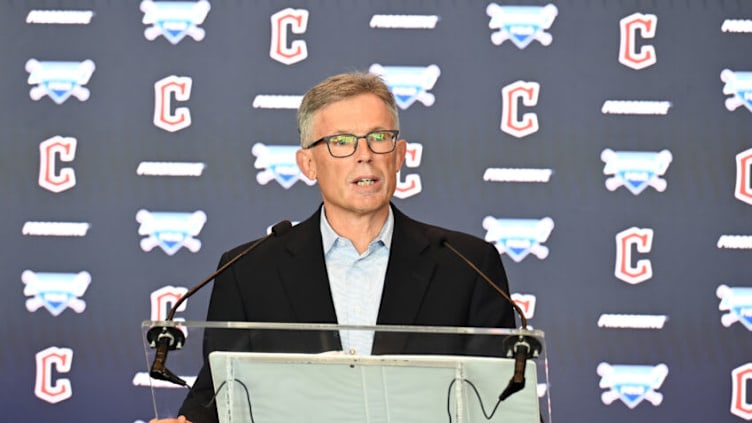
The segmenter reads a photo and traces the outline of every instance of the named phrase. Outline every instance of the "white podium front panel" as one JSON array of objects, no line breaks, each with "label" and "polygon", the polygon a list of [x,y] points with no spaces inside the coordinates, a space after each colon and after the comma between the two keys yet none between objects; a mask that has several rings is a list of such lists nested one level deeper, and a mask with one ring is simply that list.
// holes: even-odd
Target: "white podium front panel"
[{"label": "white podium front panel", "polygon": [[535,384],[537,377],[535,364],[531,361],[526,369],[527,386],[501,403],[490,420],[483,416],[493,411],[499,396],[513,373],[514,360],[480,357],[420,355],[356,356],[340,354],[299,354],[277,353],[216,352],[209,355],[221,423],[336,422],[400,423],[474,422],[539,423],[539,404]]}]

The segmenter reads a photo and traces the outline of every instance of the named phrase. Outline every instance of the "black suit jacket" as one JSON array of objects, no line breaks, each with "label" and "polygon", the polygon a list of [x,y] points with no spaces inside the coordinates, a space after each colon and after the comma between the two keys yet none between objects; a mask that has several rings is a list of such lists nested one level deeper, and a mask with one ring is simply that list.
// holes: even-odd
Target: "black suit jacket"
[{"label": "black suit jacket", "polygon": [[[394,228],[377,325],[412,325],[515,328],[514,309],[473,270],[440,243],[444,239],[459,250],[482,270],[504,291],[508,293],[508,283],[499,254],[492,245],[474,236],[429,225],[411,219],[392,206],[394,214]],[[215,321],[287,322],[292,323],[337,323],[326,269],[320,226],[320,207],[317,212],[282,236],[270,238],[215,279],[206,320]],[[238,337],[238,331],[207,330],[204,339],[204,366],[179,412],[195,423],[217,422],[216,409],[204,407],[212,399],[213,391],[207,355],[214,350],[236,350],[306,352],[313,353],[341,349],[337,333],[288,335],[267,332]],[[486,346],[473,345],[473,341],[438,336],[420,338],[403,334],[377,333],[374,339],[373,353],[452,354],[495,354],[501,350],[483,351]],[[224,253],[220,266],[235,256],[250,244],[244,244]]]}]

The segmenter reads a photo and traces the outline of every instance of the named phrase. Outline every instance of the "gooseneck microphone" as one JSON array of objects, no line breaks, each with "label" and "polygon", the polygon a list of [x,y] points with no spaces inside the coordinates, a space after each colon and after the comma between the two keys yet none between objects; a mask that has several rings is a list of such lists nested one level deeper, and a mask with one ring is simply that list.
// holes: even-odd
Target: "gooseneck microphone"
[{"label": "gooseneck microphone", "polygon": [[[151,348],[156,348],[155,357],[150,370],[150,376],[155,379],[167,381],[177,385],[188,386],[187,382],[170,371],[165,364],[168,351],[182,348],[185,342],[185,336],[181,330],[174,326],[163,326],[159,327],[152,327],[147,333],[147,339]],[[271,237],[285,235],[292,227],[291,221],[283,220],[272,227],[270,233],[264,237],[257,240],[212,273],[205,279],[185,293],[171,308],[165,321],[173,321],[177,309],[189,298],[241,258]]]},{"label": "gooseneck microphone", "polygon": [[[525,375],[526,359],[538,357],[542,349],[541,343],[534,337],[522,334],[519,335],[506,338],[503,343],[503,349],[506,357],[515,359],[514,369],[514,373],[507,386],[499,397],[499,401],[503,401],[513,394],[523,389],[525,385]],[[447,241],[446,237],[440,235],[439,240],[439,245],[444,246],[476,272],[480,277],[503,297],[513,308],[520,318],[522,329],[527,330],[527,320],[521,308],[512,300],[510,296],[489,278],[485,273]]]}]

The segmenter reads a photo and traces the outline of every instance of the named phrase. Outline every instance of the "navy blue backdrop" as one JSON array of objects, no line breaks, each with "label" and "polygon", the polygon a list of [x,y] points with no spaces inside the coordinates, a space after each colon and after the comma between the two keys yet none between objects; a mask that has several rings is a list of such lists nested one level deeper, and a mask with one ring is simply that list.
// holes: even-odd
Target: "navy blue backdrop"
[{"label": "navy blue backdrop", "polygon": [[[394,204],[417,219],[471,233],[497,244],[512,288],[534,327],[547,333],[554,421],[695,421],[734,422],[752,419],[752,118],[752,3],[740,0],[609,1],[601,0],[528,1],[200,0],[191,2],[2,0],[0,6],[0,197],[2,203],[0,273],[0,340],[0,392],[6,421],[93,421],[107,415],[128,423],[151,418],[139,322],[162,317],[175,297],[211,272],[225,249],[260,236],[279,219],[304,220],[320,203],[319,191],[300,175],[292,159],[297,142],[294,112],[301,95],[313,84],[334,73],[357,69],[382,74],[400,100],[401,132],[411,145]],[[190,299],[178,316],[190,321],[204,319],[209,290]]]}]

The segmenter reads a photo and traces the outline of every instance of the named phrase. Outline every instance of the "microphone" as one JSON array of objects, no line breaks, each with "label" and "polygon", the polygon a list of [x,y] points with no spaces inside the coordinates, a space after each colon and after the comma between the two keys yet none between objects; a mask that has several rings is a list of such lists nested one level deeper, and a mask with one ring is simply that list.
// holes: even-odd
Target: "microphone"
[{"label": "microphone", "polygon": [[[156,348],[155,357],[150,370],[150,376],[155,379],[167,381],[177,385],[189,387],[186,381],[170,371],[165,365],[168,351],[182,348],[185,342],[185,336],[181,330],[174,326],[163,326],[159,327],[152,327],[147,333],[147,339],[151,348]],[[292,228],[292,224],[287,220],[283,220],[272,227],[269,234],[253,243],[216,270],[205,279],[188,291],[174,304],[168,314],[166,321],[173,321],[175,313],[182,303],[241,258],[271,237],[284,235]]]},{"label": "microphone", "polygon": [[[525,374],[526,360],[530,358],[537,358],[542,350],[542,344],[534,337],[523,334],[518,335],[506,338],[502,344],[506,357],[511,358],[513,357],[515,361],[514,368],[514,373],[507,386],[499,397],[499,401],[503,401],[513,394],[523,389],[525,385]],[[447,241],[446,237],[436,231],[440,245],[445,247],[458,257],[472,269],[488,284],[503,297],[505,301],[511,305],[520,318],[522,329],[527,332],[527,320],[521,308],[513,301],[509,295],[496,284],[481,270],[470,260],[466,257]]]}]

